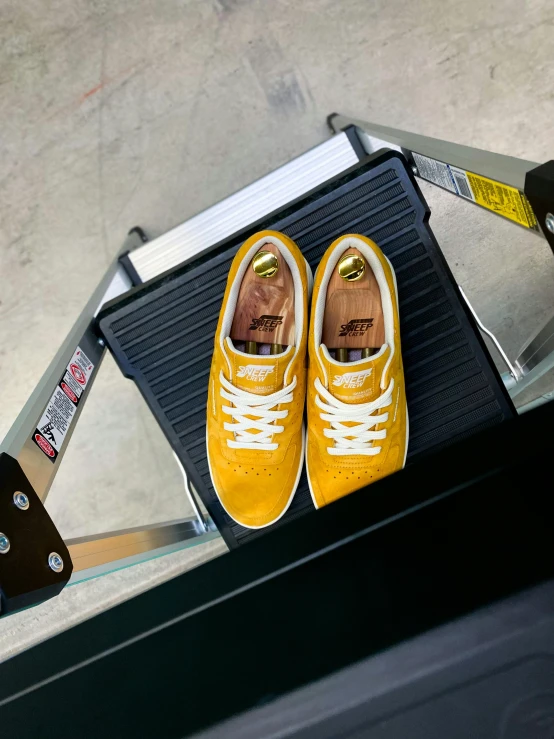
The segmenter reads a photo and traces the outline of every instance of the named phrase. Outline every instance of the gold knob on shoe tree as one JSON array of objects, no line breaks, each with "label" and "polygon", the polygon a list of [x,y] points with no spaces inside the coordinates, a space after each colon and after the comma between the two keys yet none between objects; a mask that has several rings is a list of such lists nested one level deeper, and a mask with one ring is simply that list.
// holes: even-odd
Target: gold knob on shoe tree
[{"label": "gold knob on shoe tree", "polygon": [[275,276],[279,268],[279,263],[276,255],[267,251],[259,251],[252,260],[252,268],[257,275],[264,278],[269,278]]},{"label": "gold knob on shoe tree", "polygon": [[339,261],[337,269],[341,277],[346,281],[355,281],[361,278],[365,271],[365,261],[362,256],[354,254],[345,254]]}]

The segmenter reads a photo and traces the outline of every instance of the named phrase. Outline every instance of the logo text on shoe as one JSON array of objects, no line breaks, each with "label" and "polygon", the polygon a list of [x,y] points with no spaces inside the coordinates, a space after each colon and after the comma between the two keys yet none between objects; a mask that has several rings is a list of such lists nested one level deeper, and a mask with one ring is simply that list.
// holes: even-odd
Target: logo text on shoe
[{"label": "logo text on shoe", "polygon": [[335,375],[333,379],[333,386],[342,387],[348,389],[362,387],[367,377],[371,376],[372,369],[369,369],[358,372],[346,373],[339,375]]},{"label": "logo text on shoe", "polygon": [[248,329],[251,331],[274,332],[275,328],[283,323],[283,316],[271,315],[263,315],[258,318],[254,317],[251,320],[251,324]]},{"label": "logo text on shoe", "polygon": [[368,329],[372,328],[374,320],[373,318],[365,318],[361,319],[352,319],[346,324],[341,325],[341,330],[338,335],[341,336],[363,336]]},{"label": "logo text on shoe", "polygon": [[274,366],[258,365],[246,365],[244,366],[239,366],[237,373],[237,377],[242,378],[246,378],[253,381],[263,382],[269,374],[273,373],[274,369]]}]

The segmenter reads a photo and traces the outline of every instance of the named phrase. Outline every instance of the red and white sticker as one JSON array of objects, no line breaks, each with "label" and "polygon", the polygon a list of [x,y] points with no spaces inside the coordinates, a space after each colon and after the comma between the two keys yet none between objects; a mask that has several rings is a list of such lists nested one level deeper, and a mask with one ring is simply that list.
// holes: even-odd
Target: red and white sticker
[{"label": "red and white sticker", "polygon": [[37,445],[52,462],[56,460],[76,412],[81,396],[87,385],[94,369],[94,365],[78,346],[65,370],[64,375],[56,387],[45,410],[40,419],[32,438]]},{"label": "red and white sticker", "polygon": [[39,433],[35,433],[35,440],[38,445],[47,456],[51,457],[55,457],[55,451],[52,447]]},{"label": "red and white sticker", "polygon": [[76,404],[78,403],[78,399],[74,392],[69,387],[66,383],[62,381],[60,385],[62,389],[69,398]]},{"label": "red and white sticker", "polygon": [[72,363],[69,367],[71,373],[80,385],[86,385],[86,377],[83,371],[77,365]]},{"label": "red and white sticker", "polygon": [[72,390],[75,395],[80,398],[83,391],[86,387],[93,370],[94,366],[78,346],[68,365],[65,373],[63,379],[67,387]]}]

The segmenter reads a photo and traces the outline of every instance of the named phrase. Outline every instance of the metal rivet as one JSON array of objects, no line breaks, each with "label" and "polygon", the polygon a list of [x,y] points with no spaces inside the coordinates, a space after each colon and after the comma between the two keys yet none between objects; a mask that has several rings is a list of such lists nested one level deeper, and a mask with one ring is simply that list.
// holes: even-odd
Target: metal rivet
[{"label": "metal rivet", "polygon": [[13,500],[16,506],[21,510],[27,510],[30,504],[28,496],[22,492],[16,491],[13,496]]},{"label": "metal rivet", "polygon": [[355,281],[361,278],[365,271],[365,261],[362,256],[353,254],[345,254],[340,260],[337,268],[340,275],[345,281]]},{"label": "metal rivet", "polygon": [[105,345],[105,341],[101,338],[98,338],[98,339],[97,343],[102,347],[106,346]]},{"label": "metal rivet", "polygon": [[279,267],[278,259],[276,255],[267,251],[259,251],[252,260],[252,268],[257,275],[264,278],[269,278],[277,274]]},{"label": "metal rivet", "polygon": [[553,214],[549,212],[546,216],[545,221],[546,226],[548,230],[552,233],[554,233],[554,216]]},{"label": "metal rivet", "polygon": [[411,169],[413,174],[416,176],[418,175],[418,171],[417,166],[413,165],[412,165]]},{"label": "metal rivet", "polygon": [[0,554],[6,554],[10,549],[10,542],[8,538],[5,534],[1,533],[0,534]]},{"label": "metal rivet", "polygon": [[63,560],[61,556],[55,552],[51,552],[48,558],[48,562],[49,566],[53,571],[58,573],[62,571],[64,565]]}]

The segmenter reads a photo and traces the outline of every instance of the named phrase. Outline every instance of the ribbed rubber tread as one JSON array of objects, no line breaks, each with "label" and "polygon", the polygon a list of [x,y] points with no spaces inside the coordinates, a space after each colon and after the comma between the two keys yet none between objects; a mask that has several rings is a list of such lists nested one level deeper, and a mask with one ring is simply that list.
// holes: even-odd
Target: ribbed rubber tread
[{"label": "ribbed rubber tread", "polygon": [[[410,440],[408,460],[442,447],[511,416],[515,413],[461,299],[428,225],[428,211],[400,156],[388,155],[372,163],[363,163],[349,174],[327,184],[301,202],[287,209],[284,217],[278,214],[221,245],[209,262],[202,258],[159,278],[101,314],[100,327],[123,372],[135,380],[173,446],[178,453],[202,499],[230,547],[264,534],[267,529],[252,531],[239,526],[226,515],[213,492],[207,463],[205,441],[205,405],[214,334],[229,267],[236,249],[250,233],[268,227],[284,232],[296,241],[314,270],[329,244],[342,233],[361,232],[375,240],[392,262],[398,280],[402,342],[410,420]],[[304,471],[295,498],[281,524],[313,508]]]}]

